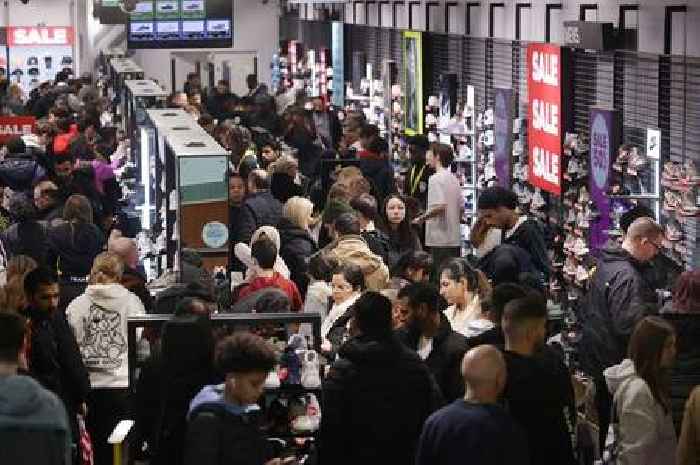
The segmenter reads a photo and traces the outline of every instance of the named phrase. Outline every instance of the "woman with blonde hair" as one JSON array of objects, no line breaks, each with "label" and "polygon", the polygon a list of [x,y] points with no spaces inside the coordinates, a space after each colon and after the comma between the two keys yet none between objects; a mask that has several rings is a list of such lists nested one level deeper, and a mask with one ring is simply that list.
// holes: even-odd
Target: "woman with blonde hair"
[{"label": "woman with blonde hair", "polygon": [[280,234],[280,249],[279,254],[290,269],[290,278],[297,286],[304,298],[309,282],[307,259],[318,251],[317,245],[310,233],[310,226],[312,222],[313,203],[305,198],[296,196],[289,199],[284,205],[282,218],[277,226]]},{"label": "woman with blonde hair", "polygon": [[66,317],[76,337],[84,363],[88,369],[92,390],[88,399],[88,411],[87,422],[95,447],[95,463],[108,463],[111,459],[111,448],[106,442],[114,426],[127,415],[127,404],[129,380],[127,320],[129,316],[143,315],[145,311],[140,299],[120,284],[124,268],[124,264],[118,255],[108,252],[103,252],[96,257],[89,275],[89,283],[84,293],[73,300],[66,309]]}]

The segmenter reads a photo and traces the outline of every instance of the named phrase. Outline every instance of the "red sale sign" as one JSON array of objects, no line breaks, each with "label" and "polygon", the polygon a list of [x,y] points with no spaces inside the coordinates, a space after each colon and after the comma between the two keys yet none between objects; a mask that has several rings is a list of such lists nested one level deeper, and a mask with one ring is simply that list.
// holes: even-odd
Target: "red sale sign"
[{"label": "red sale sign", "polygon": [[10,139],[16,136],[21,136],[30,134],[34,132],[36,121],[36,117],[15,116],[13,117],[0,117],[0,144],[4,144]]},{"label": "red sale sign", "polygon": [[13,46],[69,46],[73,44],[74,38],[74,32],[72,27],[8,27],[8,45]]},{"label": "red sale sign", "polygon": [[562,163],[562,126],[563,122],[561,106],[562,102],[562,77],[561,50],[559,46],[548,44],[534,43],[528,45],[527,54],[528,86],[528,108],[529,182],[533,185],[556,195],[561,195]]}]

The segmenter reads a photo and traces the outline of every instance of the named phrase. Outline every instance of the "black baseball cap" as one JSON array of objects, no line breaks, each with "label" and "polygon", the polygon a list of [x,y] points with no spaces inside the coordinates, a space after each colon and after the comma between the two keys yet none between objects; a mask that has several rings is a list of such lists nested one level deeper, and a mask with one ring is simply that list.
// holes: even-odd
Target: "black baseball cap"
[{"label": "black baseball cap", "polygon": [[430,147],[430,143],[428,139],[425,135],[420,134],[412,136],[407,138],[408,145],[412,145],[427,151]]}]

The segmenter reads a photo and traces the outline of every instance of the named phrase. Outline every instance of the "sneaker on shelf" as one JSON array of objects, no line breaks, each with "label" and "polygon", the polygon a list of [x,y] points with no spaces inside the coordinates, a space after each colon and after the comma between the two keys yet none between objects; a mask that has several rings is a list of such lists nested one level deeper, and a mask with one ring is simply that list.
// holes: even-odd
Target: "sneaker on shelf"
[{"label": "sneaker on shelf", "polygon": [[668,190],[664,192],[664,196],[663,209],[670,212],[678,210],[681,206],[682,198],[677,192],[669,191]]},{"label": "sneaker on shelf", "polygon": [[319,429],[321,420],[321,413],[319,401],[314,394],[307,394],[306,414],[297,417],[293,420],[291,425],[294,432],[305,433],[311,433],[316,431]]},{"label": "sneaker on shelf", "polygon": [[679,213],[683,216],[697,216],[700,212],[700,207],[698,207],[695,196],[693,192],[684,192],[682,196],[681,204]]},{"label": "sneaker on shelf", "polygon": [[575,150],[578,144],[578,135],[573,133],[567,133],[565,136],[564,147],[571,150]]},{"label": "sneaker on shelf", "polygon": [[276,389],[280,387],[280,381],[279,376],[277,371],[277,367],[275,367],[269,372],[265,382],[264,387],[267,389]]},{"label": "sneaker on shelf", "polygon": [[590,200],[590,196],[585,186],[582,186],[579,192],[579,195],[577,199],[577,207],[579,210],[583,210]]},{"label": "sneaker on shelf", "polygon": [[665,238],[671,242],[675,242],[679,241],[683,239],[683,233],[682,229],[679,224],[675,221],[669,221],[665,226]]},{"label": "sneaker on shelf", "polygon": [[682,168],[680,164],[676,162],[670,161],[666,161],[664,165],[661,178],[661,185],[668,187],[673,188],[674,184],[682,177]]},{"label": "sneaker on shelf", "polygon": [[648,164],[648,159],[644,156],[639,153],[636,147],[633,147],[630,156],[627,168],[627,174],[634,176],[637,176],[639,171],[643,168]]},{"label": "sneaker on shelf", "polygon": [[494,124],[494,113],[493,109],[490,109],[490,108],[485,111],[483,120],[483,124],[486,126],[490,126]]},{"label": "sneaker on shelf", "polygon": [[579,265],[576,270],[576,274],[575,277],[576,283],[580,285],[584,285],[585,283],[589,278],[589,274],[587,270],[583,265]]},{"label": "sneaker on shelf", "polygon": [[539,188],[536,188],[534,193],[532,196],[532,208],[538,210],[543,209],[546,205],[546,203]]},{"label": "sneaker on shelf", "polygon": [[626,196],[630,195],[630,191],[624,186],[620,184],[612,184],[608,190],[608,195],[613,196]]},{"label": "sneaker on shelf", "polygon": [[570,255],[568,256],[567,256],[563,270],[565,274],[571,276],[575,276],[576,272],[576,262],[574,258]]},{"label": "sneaker on shelf", "polygon": [[574,248],[575,242],[575,237],[571,235],[567,235],[565,240],[564,242],[563,249],[568,252],[572,252]]},{"label": "sneaker on shelf", "polygon": [[629,161],[630,157],[630,151],[627,147],[623,146],[619,148],[615,161],[614,161],[612,165],[612,170],[619,172],[624,172],[624,165]]},{"label": "sneaker on shelf", "polygon": [[567,218],[566,222],[572,225],[576,223],[577,218],[576,217],[576,213],[572,210],[574,209],[569,209],[568,211]]},{"label": "sneaker on shelf", "polygon": [[581,257],[587,255],[589,252],[589,250],[584,239],[582,238],[577,238],[574,247],[573,251],[574,253],[577,257]]},{"label": "sneaker on shelf", "polygon": [[590,227],[590,223],[584,211],[580,211],[577,215],[577,220],[576,224],[578,228],[588,229]]},{"label": "sneaker on shelf", "polygon": [[315,389],[321,387],[320,366],[318,355],[315,350],[307,350],[302,357],[302,367],[301,382],[302,386],[308,389]]}]

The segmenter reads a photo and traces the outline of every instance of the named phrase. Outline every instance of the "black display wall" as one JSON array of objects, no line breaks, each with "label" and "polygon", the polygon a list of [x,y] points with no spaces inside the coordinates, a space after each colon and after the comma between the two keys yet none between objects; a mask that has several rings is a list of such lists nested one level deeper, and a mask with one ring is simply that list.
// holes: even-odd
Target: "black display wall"
[{"label": "black display wall", "polygon": [[[601,52],[575,49],[571,54],[572,112],[568,127],[580,136],[584,144],[588,144],[590,111],[594,106],[619,110],[622,118],[622,143],[646,148],[646,128],[661,129],[661,168],[666,161],[684,162],[691,159],[700,168],[700,91],[700,57],[656,55],[620,50]],[[516,115],[523,119],[527,114],[526,42],[452,35],[424,31],[424,42],[431,42],[432,66],[424,77],[426,88],[437,94],[438,75],[452,72],[458,76],[458,95],[466,100],[466,85],[475,86],[477,112],[493,106],[495,86],[513,88],[517,104]],[[401,30],[362,25],[345,24],[345,58],[355,51],[365,52],[374,69],[375,78],[380,79],[382,60],[394,60],[400,68],[403,60],[401,49]],[[297,31],[298,36],[289,38],[317,37],[330,41],[330,37],[311,32],[321,27],[328,27],[328,22],[298,20],[296,16],[281,17],[280,30],[288,34]],[[700,267],[700,251],[697,246],[700,234],[699,217],[683,218],[685,242],[690,252],[684,259],[686,267]],[[346,82],[352,68],[346,63]],[[662,220],[668,215],[660,208]],[[556,207],[557,200],[552,198],[552,206]],[[523,142],[527,151],[527,135]]]}]

